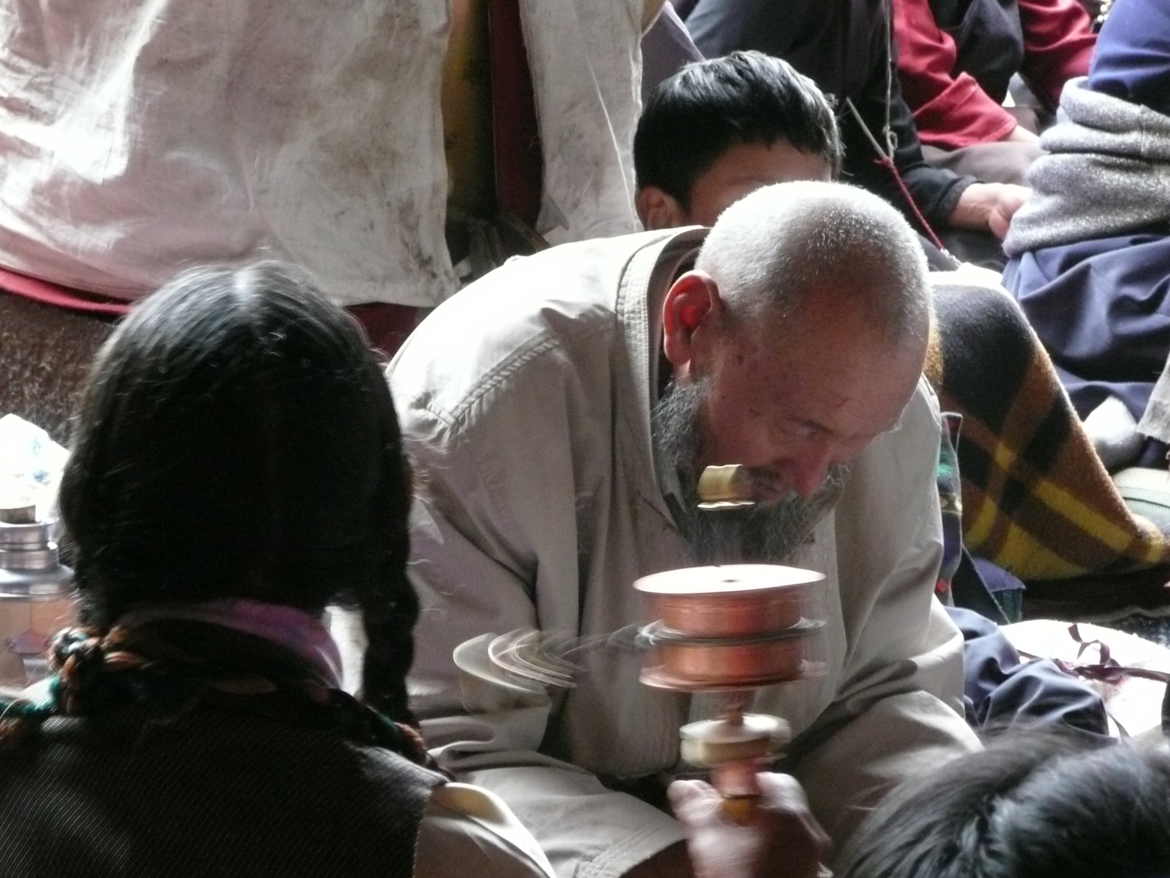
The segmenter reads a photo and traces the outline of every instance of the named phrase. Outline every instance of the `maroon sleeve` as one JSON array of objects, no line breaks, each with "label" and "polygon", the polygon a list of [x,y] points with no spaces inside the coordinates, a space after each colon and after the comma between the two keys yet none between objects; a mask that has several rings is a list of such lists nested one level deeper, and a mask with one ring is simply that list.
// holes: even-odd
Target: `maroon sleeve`
[{"label": "maroon sleeve", "polygon": [[[945,149],[956,149],[976,143],[1000,140],[1014,129],[1017,120],[995,100],[986,94],[973,77],[956,69],[957,49],[951,37],[936,25],[928,0],[893,0],[898,72],[904,96],[911,108],[921,142]],[[1034,4],[1043,4],[1046,0],[1030,0]]]},{"label": "maroon sleeve", "polygon": [[1021,74],[1035,94],[1053,108],[1058,104],[1061,90],[1068,79],[1078,76],[1087,75],[1096,41],[1088,14],[1077,0],[1017,0],[1024,34],[1025,58]]}]

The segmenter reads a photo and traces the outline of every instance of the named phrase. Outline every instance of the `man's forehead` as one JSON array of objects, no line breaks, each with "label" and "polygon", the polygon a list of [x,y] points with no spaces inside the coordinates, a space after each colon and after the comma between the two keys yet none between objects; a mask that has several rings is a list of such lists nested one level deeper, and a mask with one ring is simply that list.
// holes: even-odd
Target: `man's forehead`
[{"label": "man's forehead", "polygon": [[894,349],[884,357],[877,353],[813,345],[793,346],[777,343],[746,346],[737,356],[742,356],[746,374],[744,380],[748,405],[811,428],[848,437],[880,434],[896,427],[905,405],[913,394],[919,372],[907,354]]}]

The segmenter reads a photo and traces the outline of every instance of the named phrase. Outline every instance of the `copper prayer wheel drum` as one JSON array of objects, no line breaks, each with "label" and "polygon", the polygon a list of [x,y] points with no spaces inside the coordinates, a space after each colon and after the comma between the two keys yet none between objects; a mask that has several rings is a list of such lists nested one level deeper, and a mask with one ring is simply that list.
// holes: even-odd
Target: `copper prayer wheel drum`
[{"label": "copper prayer wheel drum", "polygon": [[824,624],[810,619],[813,593],[825,577],[821,573],[778,565],[729,565],[687,568],[647,576],[636,581],[634,586],[646,596],[653,622],[642,629],[642,637],[654,648],[653,662],[643,670],[643,683],[664,688],[690,689],[761,685],[800,678],[805,672],[806,648],[810,639]]},{"label": "copper prayer wheel drum", "polygon": [[661,665],[657,676],[660,681],[673,678],[680,684],[709,685],[756,685],[801,678],[807,638],[821,628],[820,623],[805,622],[789,629],[780,635],[745,638],[691,638],[664,631],[655,624],[642,631],[655,649]]},{"label": "copper prayer wheel drum", "polygon": [[779,565],[744,564],[684,568],[645,576],[635,581],[635,588],[647,596],[651,618],[660,619],[667,628],[694,637],[750,637],[777,632],[797,624],[809,611],[812,595],[824,578],[823,574],[804,569]]}]

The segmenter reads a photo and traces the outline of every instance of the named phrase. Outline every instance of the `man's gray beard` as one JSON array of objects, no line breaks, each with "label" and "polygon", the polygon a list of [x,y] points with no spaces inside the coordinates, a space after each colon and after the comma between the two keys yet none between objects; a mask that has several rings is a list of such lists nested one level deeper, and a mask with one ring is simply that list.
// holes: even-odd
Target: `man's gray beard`
[{"label": "man's gray beard", "polygon": [[679,384],[672,380],[650,414],[655,452],[661,462],[673,467],[678,474],[681,487],[681,509],[675,510],[679,525],[698,563],[789,563],[795,550],[807,540],[817,523],[835,506],[845,487],[849,471],[847,465],[830,466],[825,482],[807,499],[792,494],[775,503],[736,510],[699,510],[697,488],[700,473],[698,465],[703,450],[699,420],[701,408],[708,391],[706,380]]}]

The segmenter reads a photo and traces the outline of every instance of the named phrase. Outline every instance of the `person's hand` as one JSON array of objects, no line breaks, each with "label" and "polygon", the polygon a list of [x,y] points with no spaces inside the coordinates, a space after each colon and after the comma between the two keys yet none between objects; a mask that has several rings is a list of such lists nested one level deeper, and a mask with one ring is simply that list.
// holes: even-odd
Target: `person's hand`
[{"label": "person's hand", "polygon": [[957,227],[979,230],[989,230],[1001,240],[1006,236],[1012,216],[1031,196],[1031,188],[1012,184],[994,183],[973,183],[965,189],[950,217],[950,224]]},{"label": "person's hand", "polygon": [[1039,144],[1039,136],[1029,129],[1017,124],[1002,140],[1010,142],[1018,142],[1035,144]]},{"label": "person's hand", "polygon": [[816,878],[821,858],[828,848],[830,841],[811,813],[803,790],[793,776],[762,772],[757,778],[762,793],[747,822],[741,824],[731,819],[723,808],[723,799],[715,789],[702,781],[675,781],[668,791],[674,813],[687,831],[690,857],[696,878]]}]

